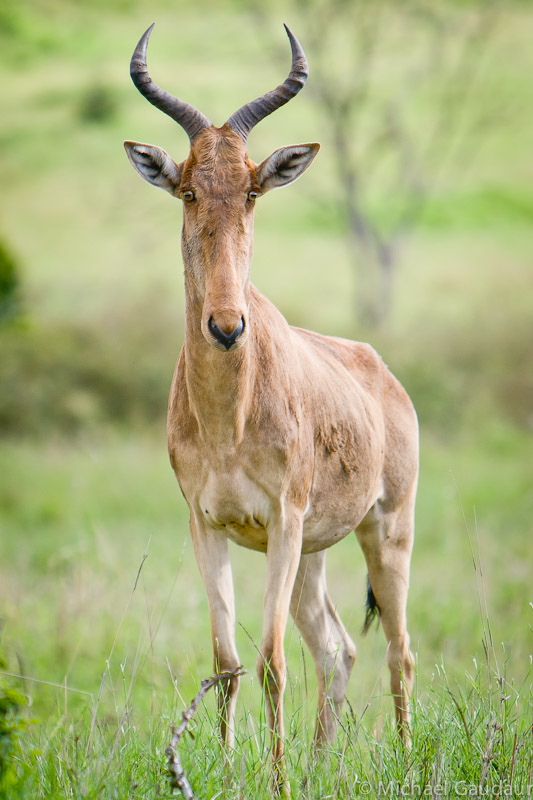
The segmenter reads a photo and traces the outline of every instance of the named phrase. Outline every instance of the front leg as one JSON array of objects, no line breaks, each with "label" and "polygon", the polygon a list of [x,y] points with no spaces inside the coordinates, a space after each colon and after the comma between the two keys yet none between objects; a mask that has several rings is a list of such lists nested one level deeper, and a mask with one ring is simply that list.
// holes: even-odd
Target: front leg
[{"label": "front leg", "polygon": [[[234,670],[240,665],[235,643],[235,611],[232,572],[229,558],[227,538],[223,532],[208,527],[201,517],[191,510],[191,534],[197,562],[205,585],[210,615],[215,673]],[[239,681],[237,676],[222,682],[218,694],[219,723],[222,742],[228,750],[234,746],[234,720]]]},{"label": "front leg", "polygon": [[288,791],[283,761],[283,697],[286,681],[286,667],[283,643],[293,588],[301,554],[303,521],[301,512],[294,509],[285,510],[268,529],[266,584],[265,588],[263,633],[257,667],[258,676],[263,686],[265,693],[267,716],[272,737],[272,753],[276,781],[281,792]]}]

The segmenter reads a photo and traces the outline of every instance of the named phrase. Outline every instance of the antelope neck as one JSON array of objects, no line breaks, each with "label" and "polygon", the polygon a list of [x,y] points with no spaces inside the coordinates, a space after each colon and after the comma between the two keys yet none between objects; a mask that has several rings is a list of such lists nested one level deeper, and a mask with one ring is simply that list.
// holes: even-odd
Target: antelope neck
[{"label": "antelope neck", "polygon": [[242,440],[253,390],[252,359],[253,336],[251,335],[241,348],[226,352],[214,347],[207,342],[201,330],[203,300],[190,279],[186,277],[186,313],[184,351],[187,389],[191,409],[198,422],[201,438],[212,446],[233,449]]}]

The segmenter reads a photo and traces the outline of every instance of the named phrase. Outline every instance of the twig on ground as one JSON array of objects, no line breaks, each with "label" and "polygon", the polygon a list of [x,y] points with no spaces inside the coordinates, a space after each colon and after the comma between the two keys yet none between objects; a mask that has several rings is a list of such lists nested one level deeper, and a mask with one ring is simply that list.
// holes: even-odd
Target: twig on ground
[{"label": "twig on ground", "polygon": [[188,709],[183,712],[181,723],[173,731],[172,739],[165,752],[168,757],[168,769],[170,773],[171,785],[175,788],[179,788],[185,800],[195,800],[194,794],[182,767],[180,758],[177,750],[177,746],[199,704],[210,689],[221,681],[244,675],[247,670],[240,666],[233,670],[222,672],[202,681],[200,690],[191,703]]}]

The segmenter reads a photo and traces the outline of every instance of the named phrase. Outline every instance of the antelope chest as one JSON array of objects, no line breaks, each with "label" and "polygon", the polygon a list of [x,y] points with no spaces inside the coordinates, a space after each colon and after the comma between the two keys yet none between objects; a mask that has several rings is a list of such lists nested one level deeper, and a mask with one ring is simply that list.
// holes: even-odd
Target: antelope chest
[{"label": "antelope chest", "polygon": [[265,552],[267,548],[267,527],[271,514],[271,503],[267,491],[250,478],[244,469],[237,467],[228,470],[209,468],[205,471],[205,477],[194,493],[193,506],[195,510],[210,528],[222,530],[237,544],[251,549]]}]

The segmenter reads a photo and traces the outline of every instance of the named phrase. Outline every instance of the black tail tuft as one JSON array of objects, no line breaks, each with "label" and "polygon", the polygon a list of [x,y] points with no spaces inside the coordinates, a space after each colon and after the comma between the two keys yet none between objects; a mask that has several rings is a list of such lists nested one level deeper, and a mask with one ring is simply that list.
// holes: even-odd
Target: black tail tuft
[{"label": "black tail tuft", "polygon": [[366,615],[362,631],[365,635],[376,618],[379,624],[380,609],[373,592],[369,576],[367,576],[367,586],[366,609]]}]

